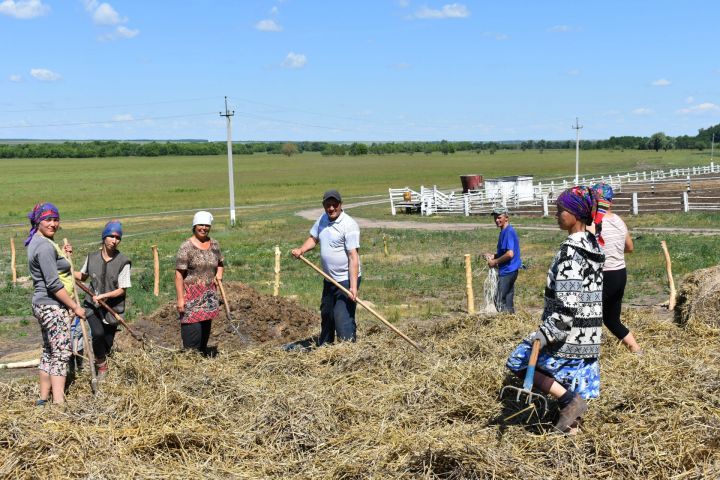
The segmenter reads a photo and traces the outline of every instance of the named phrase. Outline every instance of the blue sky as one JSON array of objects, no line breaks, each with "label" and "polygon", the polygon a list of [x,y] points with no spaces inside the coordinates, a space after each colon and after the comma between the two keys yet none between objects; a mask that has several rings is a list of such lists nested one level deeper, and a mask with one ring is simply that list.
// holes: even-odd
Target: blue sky
[{"label": "blue sky", "polygon": [[153,139],[194,138],[224,140],[225,122],[219,115],[226,94],[233,110],[233,140],[444,140],[574,139],[573,122],[579,116],[584,138],[651,134],[660,130],[670,135],[695,135],[698,129],[720,123],[720,62],[716,55],[720,3],[716,0],[656,1],[500,1],[464,2],[400,0],[330,1],[270,0],[265,1],[157,0],[147,1],[41,0],[0,0],[0,138]]}]

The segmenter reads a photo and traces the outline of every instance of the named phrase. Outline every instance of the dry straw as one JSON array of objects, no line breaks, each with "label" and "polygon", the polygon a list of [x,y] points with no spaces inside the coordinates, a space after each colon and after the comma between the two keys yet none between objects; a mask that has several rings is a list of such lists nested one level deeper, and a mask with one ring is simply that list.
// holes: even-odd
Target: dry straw
[{"label": "dry straw", "polygon": [[543,424],[519,415],[509,425],[503,421],[517,406],[497,400],[505,378],[504,360],[519,339],[535,327],[538,318],[527,315],[444,319],[422,328],[404,325],[411,337],[423,338],[432,354],[421,355],[397,337],[364,319],[359,342],[320,348],[309,353],[285,352],[273,345],[223,352],[213,359],[159,349],[128,349],[115,355],[99,396],[94,398],[86,381],[77,381],[70,389],[66,407],[32,407],[38,388],[28,379],[0,386],[0,478],[376,478],[606,478],[681,479],[717,478],[720,473],[720,330],[698,322],[681,327],[656,315],[631,313],[624,317],[645,347],[646,356],[636,357],[606,338],[601,357],[602,378],[601,397],[590,404],[583,433],[574,438],[548,433],[552,415]]}]

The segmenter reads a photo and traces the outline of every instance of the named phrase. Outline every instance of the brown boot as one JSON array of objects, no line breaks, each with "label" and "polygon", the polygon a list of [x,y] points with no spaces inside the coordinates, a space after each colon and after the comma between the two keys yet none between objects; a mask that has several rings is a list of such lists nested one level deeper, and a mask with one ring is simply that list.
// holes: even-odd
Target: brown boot
[{"label": "brown boot", "polygon": [[570,430],[573,425],[587,410],[587,402],[576,393],[570,404],[560,410],[560,416],[554,427],[560,432],[565,433]]}]

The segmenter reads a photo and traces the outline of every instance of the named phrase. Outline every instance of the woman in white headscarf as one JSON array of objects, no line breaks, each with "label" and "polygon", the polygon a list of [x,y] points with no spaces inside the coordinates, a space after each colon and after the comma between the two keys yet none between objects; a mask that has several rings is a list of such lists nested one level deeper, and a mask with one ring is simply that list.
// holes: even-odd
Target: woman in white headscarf
[{"label": "woman in white headscarf", "polygon": [[192,229],[193,235],[180,246],[176,258],[176,269],[175,282],[177,298],[177,309],[181,326],[181,335],[184,348],[195,349],[204,354],[207,354],[207,345],[210,335],[212,319],[218,315],[220,306],[215,280],[222,280],[224,265],[219,243],[209,236],[213,218],[209,212],[199,211],[194,215]]}]

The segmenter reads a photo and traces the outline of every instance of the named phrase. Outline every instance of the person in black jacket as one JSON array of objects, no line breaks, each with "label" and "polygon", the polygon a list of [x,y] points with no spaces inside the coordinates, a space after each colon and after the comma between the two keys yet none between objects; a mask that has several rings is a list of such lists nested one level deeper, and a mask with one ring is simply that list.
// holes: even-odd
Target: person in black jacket
[{"label": "person in black jacket", "polygon": [[75,274],[77,279],[84,281],[90,278],[90,286],[95,295],[91,296],[87,295],[84,302],[87,317],[92,333],[92,342],[98,376],[102,379],[108,372],[107,355],[111,352],[118,326],[118,322],[113,315],[98,304],[98,300],[102,300],[120,315],[125,311],[126,289],[131,286],[130,276],[131,262],[127,257],[117,250],[122,238],[122,227],[119,221],[114,220],[107,223],[102,233],[102,247],[97,251],[90,253],[80,271]]}]

